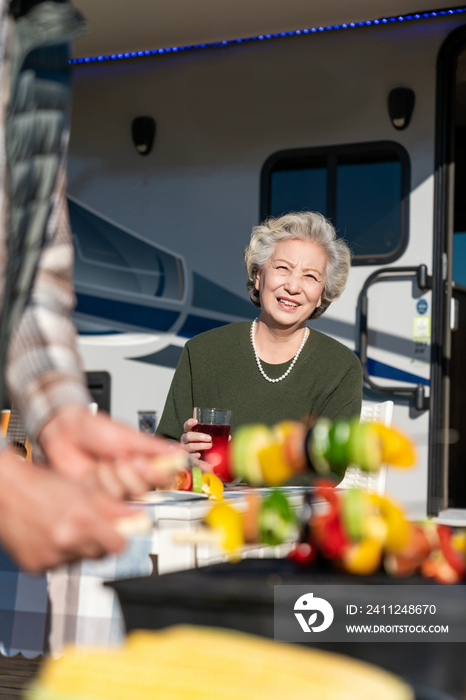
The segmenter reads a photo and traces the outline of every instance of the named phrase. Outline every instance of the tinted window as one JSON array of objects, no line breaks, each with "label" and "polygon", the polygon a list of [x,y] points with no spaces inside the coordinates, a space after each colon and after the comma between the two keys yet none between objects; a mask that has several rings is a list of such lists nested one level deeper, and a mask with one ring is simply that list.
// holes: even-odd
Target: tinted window
[{"label": "tinted window", "polygon": [[466,287],[466,232],[454,232],[453,243],[453,273],[452,278],[455,283],[460,285]]},{"label": "tinted window", "polygon": [[317,168],[294,169],[271,172],[271,205],[270,216],[280,216],[286,212],[307,210],[318,211],[326,216],[327,204],[327,168]]},{"label": "tinted window", "polygon": [[391,262],[401,255],[406,245],[408,232],[409,159],[405,150],[396,143],[384,143],[352,145],[322,149],[306,149],[277,153],[270,157],[263,167],[261,187],[261,218],[304,210],[319,211],[332,220],[339,235],[346,239],[353,251],[355,264],[370,264]]},{"label": "tinted window", "polygon": [[401,238],[401,162],[387,162],[385,163],[371,163],[338,165],[337,172],[336,203],[336,224],[339,234],[347,240],[355,255],[360,256],[373,256],[389,253],[397,248]]}]

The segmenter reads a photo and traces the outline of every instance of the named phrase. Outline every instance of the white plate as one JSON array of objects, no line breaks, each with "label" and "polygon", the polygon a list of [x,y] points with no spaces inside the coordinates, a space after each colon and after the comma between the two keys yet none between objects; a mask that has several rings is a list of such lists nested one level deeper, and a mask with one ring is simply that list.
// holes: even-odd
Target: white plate
[{"label": "white plate", "polygon": [[208,498],[206,494],[201,494],[189,491],[163,490],[159,491],[148,491],[136,500],[148,503],[164,503],[195,500],[205,500]]}]

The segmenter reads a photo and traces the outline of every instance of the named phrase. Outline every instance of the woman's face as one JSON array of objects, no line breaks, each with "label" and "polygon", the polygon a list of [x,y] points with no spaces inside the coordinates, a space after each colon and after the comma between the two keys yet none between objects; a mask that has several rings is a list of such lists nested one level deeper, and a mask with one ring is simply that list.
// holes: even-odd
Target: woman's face
[{"label": "woman's face", "polygon": [[304,326],[306,322],[315,309],[321,304],[321,297],[324,286],[328,258],[323,248],[318,244],[309,240],[292,239],[278,242],[275,246],[274,251],[262,270],[258,271],[255,286],[259,292],[263,319],[284,327]]}]

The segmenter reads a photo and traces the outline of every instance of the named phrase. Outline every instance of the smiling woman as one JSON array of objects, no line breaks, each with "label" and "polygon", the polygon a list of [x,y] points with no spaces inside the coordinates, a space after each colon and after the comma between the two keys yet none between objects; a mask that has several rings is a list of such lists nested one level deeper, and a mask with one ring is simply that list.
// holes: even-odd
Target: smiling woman
[{"label": "smiling woman", "polygon": [[303,212],[270,219],[253,229],[250,243],[245,252],[245,264],[248,277],[247,285],[252,302],[261,309],[258,318],[252,322],[230,324],[195,337],[186,344],[172,383],[157,432],[182,441],[188,451],[199,456],[212,445],[210,436],[193,431],[197,421],[192,418],[194,406],[210,406],[233,411],[232,432],[242,424],[259,422],[272,425],[283,420],[299,420],[313,413],[333,419],[351,417],[360,413],[362,390],[362,370],[356,355],[337,341],[307,326],[307,321],[318,317],[343,293],[351,261],[351,254],[345,242],[338,238],[331,223],[318,213]]}]

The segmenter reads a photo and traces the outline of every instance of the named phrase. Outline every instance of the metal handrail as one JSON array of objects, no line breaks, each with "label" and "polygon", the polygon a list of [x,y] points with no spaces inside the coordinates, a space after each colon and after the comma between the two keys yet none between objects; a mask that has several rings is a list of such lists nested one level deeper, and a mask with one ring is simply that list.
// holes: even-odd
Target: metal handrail
[{"label": "metal handrail", "polygon": [[429,398],[425,394],[425,387],[420,383],[414,387],[394,387],[377,385],[370,377],[367,366],[368,360],[367,356],[368,336],[368,297],[367,292],[370,286],[380,281],[399,278],[400,276],[416,278],[419,289],[426,291],[432,288],[432,277],[427,274],[427,268],[424,264],[417,267],[396,267],[382,268],[371,274],[364,283],[360,296],[359,315],[360,319],[359,330],[359,355],[363,370],[363,377],[368,386],[381,393],[399,396],[407,396],[414,399],[415,408],[420,411],[429,410]]}]

